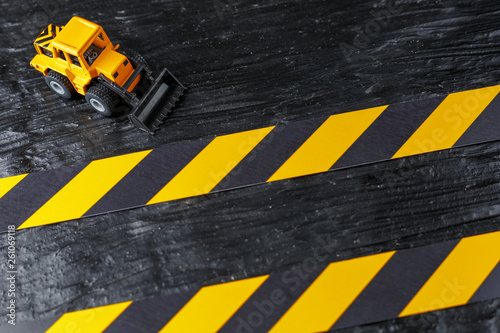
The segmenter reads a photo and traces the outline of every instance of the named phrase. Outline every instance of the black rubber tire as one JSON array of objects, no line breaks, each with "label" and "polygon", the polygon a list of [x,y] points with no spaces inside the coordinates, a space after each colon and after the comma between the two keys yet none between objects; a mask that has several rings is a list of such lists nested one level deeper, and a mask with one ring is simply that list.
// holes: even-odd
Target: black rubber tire
[{"label": "black rubber tire", "polygon": [[71,83],[68,78],[57,72],[51,70],[45,77],[45,80],[49,88],[56,94],[61,97],[65,99],[69,99],[73,98],[76,94],[76,90]]},{"label": "black rubber tire", "polygon": [[109,89],[100,83],[96,83],[91,86],[87,91],[85,98],[87,102],[93,110],[104,116],[108,117],[113,115],[117,110],[117,106],[119,99],[117,95]]},{"label": "black rubber tire", "polygon": [[128,58],[136,63],[140,64],[144,66],[148,69],[150,68],[147,62],[143,56],[139,53],[136,51],[132,49],[124,49],[123,52],[124,55]]}]

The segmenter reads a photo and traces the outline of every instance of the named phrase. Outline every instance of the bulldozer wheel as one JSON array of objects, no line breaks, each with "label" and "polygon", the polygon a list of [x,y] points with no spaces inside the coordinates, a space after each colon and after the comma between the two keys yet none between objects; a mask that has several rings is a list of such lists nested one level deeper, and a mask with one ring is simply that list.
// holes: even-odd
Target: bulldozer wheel
[{"label": "bulldozer wheel", "polygon": [[102,84],[98,83],[91,86],[87,91],[85,98],[88,104],[97,112],[105,116],[111,116],[116,110],[116,106],[119,100],[117,95]]},{"label": "bulldozer wheel", "polygon": [[147,62],[143,56],[139,53],[136,51],[132,49],[125,49],[124,51],[123,49],[123,54],[128,58],[133,61],[144,66],[149,69],[149,66]]},{"label": "bulldozer wheel", "polygon": [[45,80],[50,89],[55,93],[61,97],[65,99],[71,99],[76,93],[75,89],[71,83],[68,78],[57,72],[53,71],[49,71],[47,75],[45,76]]}]

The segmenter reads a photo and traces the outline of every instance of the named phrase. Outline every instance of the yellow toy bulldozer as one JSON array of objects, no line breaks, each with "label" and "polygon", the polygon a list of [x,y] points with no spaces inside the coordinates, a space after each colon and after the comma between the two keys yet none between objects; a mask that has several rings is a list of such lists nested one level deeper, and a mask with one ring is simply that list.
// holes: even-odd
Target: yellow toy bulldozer
[{"label": "yellow toy bulldozer", "polygon": [[139,128],[152,134],[156,131],[186,88],[165,68],[158,77],[154,78],[144,58],[137,53],[132,51],[117,52],[119,45],[113,45],[101,26],[79,17],[73,17],[65,26],[61,27],[51,24],[36,38],[34,45],[37,52],[30,65],[44,74],[46,82],[50,89],[62,98],[70,99],[77,93],[84,95],[87,102],[97,112],[105,116],[110,116],[114,114],[121,100],[132,108],[129,117],[133,124]]}]

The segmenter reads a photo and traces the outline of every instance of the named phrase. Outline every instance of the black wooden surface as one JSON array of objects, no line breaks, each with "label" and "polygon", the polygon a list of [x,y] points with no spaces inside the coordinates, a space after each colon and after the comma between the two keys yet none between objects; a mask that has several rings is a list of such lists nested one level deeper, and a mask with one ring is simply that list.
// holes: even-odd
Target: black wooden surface
[{"label": "black wooden surface", "polygon": [[[44,2],[3,0],[0,5],[0,177],[53,168],[164,145],[391,103],[406,101],[498,84],[500,60],[500,4],[494,1],[267,1],[219,0],[203,2],[162,0],[144,1],[48,0]],[[495,142],[263,185],[18,232],[19,269],[18,320],[45,318],[84,308],[163,295],[200,286],[287,270],[301,263],[321,245],[320,239],[327,240],[334,250],[332,261],[500,230],[500,143]],[[81,99],[68,102],[55,97],[44,84],[43,77],[28,65],[34,54],[33,39],[49,23],[64,24],[75,14],[101,24],[114,42],[141,52],[157,71],[166,66],[190,89],[187,96],[155,137],[136,131],[123,115],[112,120],[93,114]],[[499,300],[342,330],[348,332],[496,332],[500,326]],[[1,305],[7,300],[5,288],[1,288]],[[5,242],[1,242],[1,253],[7,253]],[[395,14],[385,19],[388,10]],[[374,17],[383,17],[374,25]]]}]

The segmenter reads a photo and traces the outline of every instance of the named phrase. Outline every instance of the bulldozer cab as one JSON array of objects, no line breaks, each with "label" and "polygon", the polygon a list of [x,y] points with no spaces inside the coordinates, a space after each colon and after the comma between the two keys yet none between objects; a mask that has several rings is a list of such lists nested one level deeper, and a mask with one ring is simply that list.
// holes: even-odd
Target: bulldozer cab
[{"label": "bulldozer cab", "polygon": [[37,51],[38,54],[44,55],[48,57],[52,58],[53,56],[52,50],[47,47],[39,45],[35,45],[35,47]]}]

